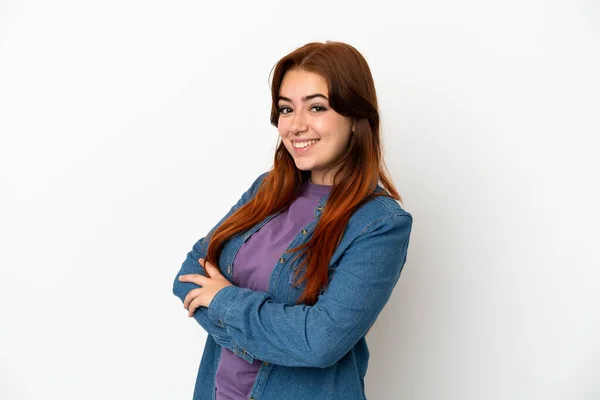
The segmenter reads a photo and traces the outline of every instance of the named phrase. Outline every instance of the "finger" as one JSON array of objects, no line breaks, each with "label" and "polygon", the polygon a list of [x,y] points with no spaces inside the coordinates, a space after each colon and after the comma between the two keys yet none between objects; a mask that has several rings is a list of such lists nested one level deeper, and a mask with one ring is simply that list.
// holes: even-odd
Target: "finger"
[{"label": "finger", "polygon": [[182,275],[179,277],[179,281],[182,282],[187,282],[194,283],[200,286],[204,286],[206,277],[200,274],[188,274],[186,275]]},{"label": "finger", "polygon": [[193,300],[200,295],[202,289],[198,288],[190,291],[186,296],[184,300],[183,306],[186,310],[189,306],[189,303],[193,302],[191,301]]},{"label": "finger", "polygon": [[196,310],[200,305],[200,297],[198,296],[191,302],[188,311],[188,316],[191,317],[193,316]]},{"label": "finger", "polygon": [[219,269],[215,266],[209,262],[206,262],[205,264],[206,270],[210,277],[213,278],[216,276],[222,275]]},{"label": "finger", "polygon": [[200,258],[199,261],[200,264],[204,269],[209,277],[213,276],[212,275],[209,271],[210,267],[212,264],[204,259],[205,258]]}]

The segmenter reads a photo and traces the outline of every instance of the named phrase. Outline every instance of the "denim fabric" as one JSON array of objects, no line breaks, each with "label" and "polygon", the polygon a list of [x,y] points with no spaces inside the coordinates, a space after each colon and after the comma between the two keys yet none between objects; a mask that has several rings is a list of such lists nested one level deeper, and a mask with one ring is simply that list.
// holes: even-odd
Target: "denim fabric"
[{"label": "denim fabric", "polygon": [[[293,276],[301,260],[292,261],[296,253],[282,254],[271,273],[267,292],[261,292],[234,286],[225,287],[216,294],[208,308],[202,307],[195,312],[194,319],[207,331],[208,335],[198,373],[193,399],[211,400],[215,395],[215,376],[220,356],[220,346],[224,346],[248,362],[258,359],[263,361],[249,398],[256,400],[365,400],[364,383],[369,357],[365,336],[388,300],[397,282],[406,259],[412,223],[412,215],[402,209],[398,202],[384,195],[366,202],[351,216],[342,238],[329,263],[329,286],[319,294],[317,303],[312,306],[295,304],[305,285],[294,286]],[[260,175],[229,212],[208,234],[193,246],[174,281],[173,293],[183,301],[188,292],[199,286],[177,281],[180,275],[204,272],[197,260],[206,255],[208,239],[225,219],[254,196],[266,173]],[[224,276],[231,280],[233,259],[243,243],[255,232],[277,214],[273,214],[245,232],[239,234],[227,241],[220,256],[218,265]],[[295,247],[309,240],[330,194],[321,199],[315,210],[315,220],[299,232],[288,248]]]}]

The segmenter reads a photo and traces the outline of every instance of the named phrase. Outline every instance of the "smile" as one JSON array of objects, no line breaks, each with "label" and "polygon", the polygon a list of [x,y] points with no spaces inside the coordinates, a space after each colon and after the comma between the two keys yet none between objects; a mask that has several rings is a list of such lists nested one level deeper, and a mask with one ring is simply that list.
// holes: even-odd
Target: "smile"
[{"label": "smile", "polygon": [[292,145],[297,149],[304,149],[314,144],[320,140],[318,139],[313,139],[315,140],[311,140],[303,142],[293,142]]}]

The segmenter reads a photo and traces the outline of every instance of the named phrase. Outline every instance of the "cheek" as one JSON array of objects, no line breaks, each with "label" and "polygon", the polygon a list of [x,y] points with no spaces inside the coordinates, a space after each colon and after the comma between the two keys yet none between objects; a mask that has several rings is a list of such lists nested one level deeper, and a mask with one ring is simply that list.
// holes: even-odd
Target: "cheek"
[{"label": "cheek", "polygon": [[280,136],[285,137],[289,131],[289,129],[285,120],[280,120],[279,119],[277,128]]},{"label": "cheek", "polygon": [[329,133],[334,132],[335,128],[335,124],[330,120],[326,118],[322,118],[316,120],[311,123],[312,128],[318,133],[323,136],[327,135]]},{"label": "cheek", "polygon": [[349,125],[345,118],[339,115],[331,113],[325,117],[316,119],[312,124],[314,129],[318,132],[325,136],[333,136],[337,138],[341,135],[344,135],[349,129]]}]

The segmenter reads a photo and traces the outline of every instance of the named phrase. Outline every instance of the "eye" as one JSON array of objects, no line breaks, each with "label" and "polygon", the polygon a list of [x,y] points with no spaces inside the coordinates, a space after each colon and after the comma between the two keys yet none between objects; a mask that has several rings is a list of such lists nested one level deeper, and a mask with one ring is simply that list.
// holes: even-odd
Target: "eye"
[{"label": "eye", "polygon": [[289,107],[283,106],[278,109],[278,111],[279,113],[284,115],[289,113],[292,110]]},{"label": "eye", "polygon": [[318,112],[326,111],[326,108],[320,105],[313,105],[311,108],[312,111],[313,109]]}]

